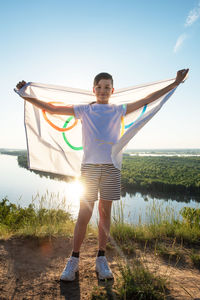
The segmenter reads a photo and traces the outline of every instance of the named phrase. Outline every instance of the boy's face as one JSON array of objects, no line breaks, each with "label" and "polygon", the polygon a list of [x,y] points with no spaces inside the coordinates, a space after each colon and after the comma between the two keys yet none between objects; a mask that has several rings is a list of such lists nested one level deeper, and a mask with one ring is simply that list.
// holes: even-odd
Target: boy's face
[{"label": "boy's face", "polygon": [[113,94],[114,90],[112,83],[110,79],[101,79],[96,86],[93,87],[93,92],[95,93],[97,101],[97,103],[102,104],[107,104],[109,101],[110,96]]}]

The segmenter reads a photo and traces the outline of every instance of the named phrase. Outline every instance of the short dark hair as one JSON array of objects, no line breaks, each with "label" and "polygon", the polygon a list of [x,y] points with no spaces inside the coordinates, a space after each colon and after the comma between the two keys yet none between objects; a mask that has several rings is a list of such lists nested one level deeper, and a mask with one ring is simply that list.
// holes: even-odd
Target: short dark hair
[{"label": "short dark hair", "polygon": [[100,73],[95,76],[93,86],[96,86],[99,82],[101,79],[107,79],[111,80],[111,81],[113,87],[113,79],[112,75],[108,74],[110,73],[103,72],[101,73]]}]

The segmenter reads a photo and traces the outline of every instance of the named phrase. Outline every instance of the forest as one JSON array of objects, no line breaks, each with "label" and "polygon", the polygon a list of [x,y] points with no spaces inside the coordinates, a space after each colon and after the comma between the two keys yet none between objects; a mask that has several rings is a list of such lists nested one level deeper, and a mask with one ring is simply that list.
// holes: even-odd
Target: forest
[{"label": "forest", "polygon": [[134,189],[138,191],[148,191],[155,192],[153,191],[168,193],[172,192],[191,195],[200,195],[200,157],[180,157],[174,156],[170,157],[162,156],[154,156],[156,157],[148,156],[146,157],[125,155],[123,159],[122,174],[122,188],[127,189]]}]

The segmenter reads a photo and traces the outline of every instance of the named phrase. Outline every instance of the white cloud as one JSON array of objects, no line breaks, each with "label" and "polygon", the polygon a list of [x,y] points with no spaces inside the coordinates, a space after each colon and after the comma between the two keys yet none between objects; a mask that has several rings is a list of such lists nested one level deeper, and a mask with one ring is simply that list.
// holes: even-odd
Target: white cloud
[{"label": "white cloud", "polygon": [[183,43],[184,41],[187,37],[187,35],[185,34],[183,34],[179,36],[174,47],[174,53],[176,53],[179,49]]},{"label": "white cloud", "polygon": [[185,26],[185,27],[189,27],[190,26],[199,19],[200,15],[200,1],[198,4],[198,7],[195,8],[190,11],[186,19]]},{"label": "white cloud", "polygon": [[[187,17],[184,25],[185,27],[189,27],[193,25],[200,17],[200,0],[197,6],[191,10],[190,11]],[[173,50],[175,54],[178,51],[183,44],[183,43],[188,36],[184,33],[180,35],[177,40]]]}]

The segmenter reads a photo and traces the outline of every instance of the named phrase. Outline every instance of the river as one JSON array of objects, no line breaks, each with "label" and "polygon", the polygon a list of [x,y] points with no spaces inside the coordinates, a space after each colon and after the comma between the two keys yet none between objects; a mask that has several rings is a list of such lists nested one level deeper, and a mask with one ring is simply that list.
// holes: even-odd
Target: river
[{"label": "river", "polygon": [[[81,192],[81,186],[78,180],[71,182],[64,182],[43,177],[18,166],[17,156],[5,155],[0,155],[0,200],[6,197],[12,203],[18,204],[23,207],[27,207],[30,203],[34,203],[36,206],[43,205],[46,207],[60,207],[67,210],[76,218],[78,213],[79,205],[79,199]],[[119,210],[123,215],[124,221],[135,224],[140,223],[148,223],[151,219],[153,211],[154,213],[153,207],[160,208],[163,213],[167,210],[173,211],[176,216],[180,209],[185,206],[199,208],[200,206],[199,202],[194,199],[190,199],[186,202],[173,200],[169,198],[165,199],[152,197],[148,195],[143,195],[139,193],[132,194],[126,193],[113,207],[112,215],[113,219],[119,218]],[[98,203],[96,203],[91,221],[92,223],[96,223],[98,218]]]}]

